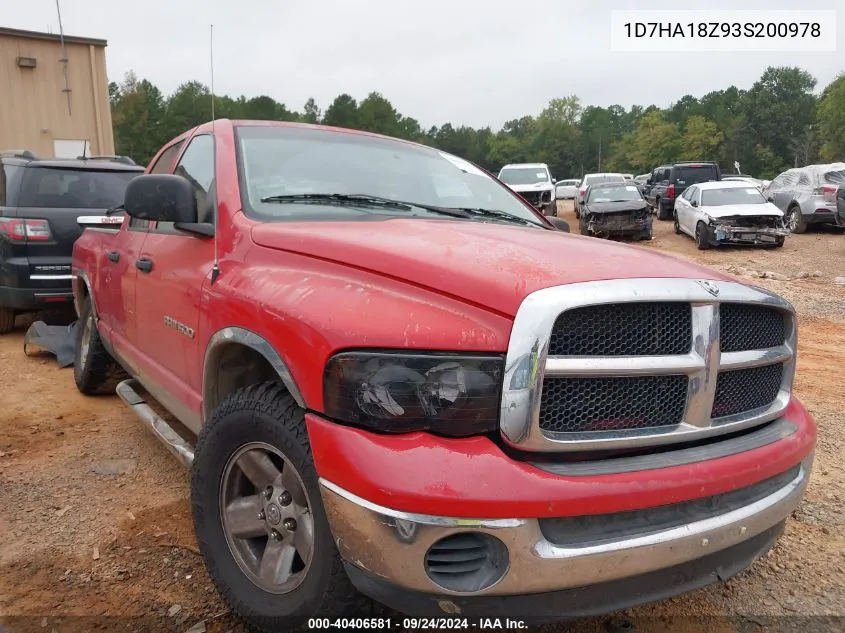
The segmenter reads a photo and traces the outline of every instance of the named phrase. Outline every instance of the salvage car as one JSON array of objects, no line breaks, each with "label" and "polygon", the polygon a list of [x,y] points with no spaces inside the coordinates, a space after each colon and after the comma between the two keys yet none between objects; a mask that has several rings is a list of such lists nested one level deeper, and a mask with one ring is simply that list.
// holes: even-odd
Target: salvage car
[{"label": "salvage car", "polygon": [[584,201],[580,203],[580,234],[608,238],[612,236],[621,236],[632,237],[638,240],[652,240],[652,220],[651,209],[637,186],[630,182],[594,184],[587,188]]},{"label": "salvage car", "polygon": [[[599,614],[657,600],[734,576],[771,548],[803,497],[811,469],[817,427],[793,392],[797,319],[793,307],[780,296],[692,263],[627,245],[562,233],[522,198],[471,163],[437,149],[363,132],[296,123],[217,120],[191,129],[166,144],[126,190],[124,223],[117,232],[85,230],[73,249],[74,296],[80,317],[73,378],[82,394],[116,393],[191,472],[191,503],[197,542],[209,575],[234,614],[261,631],[284,631],[319,622],[374,615],[377,602],[410,616],[442,616],[451,628],[470,628],[469,617],[511,617],[531,622]],[[380,630],[403,628],[397,619],[369,625]]]},{"label": "salvage car", "polygon": [[499,172],[498,178],[514,191],[527,200],[546,215],[556,215],[556,198],[554,189],[555,179],[551,176],[548,166],[543,163],[506,164]]},{"label": "salvage car", "polygon": [[785,213],[790,231],[799,234],[804,233],[808,226],[823,224],[837,224],[836,201],[836,189],[845,179],[845,162],[813,165],[787,170],[776,177],[762,190],[765,196]]},{"label": "salvage car", "polygon": [[580,203],[584,198],[588,186],[595,184],[609,182],[617,182],[624,183],[625,179],[623,175],[619,173],[591,173],[584,176],[581,181],[576,194],[575,207],[575,212],[576,218],[580,217],[579,212]]},{"label": "salvage car", "polygon": [[768,201],[756,187],[744,181],[704,182],[690,187],[675,201],[674,218],[674,230],[676,234],[684,233],[694,238],[699,249],[703,250],[715,246],[729,244],[749,244],[782,247],[790,230],[784,226],[784,213]]}]

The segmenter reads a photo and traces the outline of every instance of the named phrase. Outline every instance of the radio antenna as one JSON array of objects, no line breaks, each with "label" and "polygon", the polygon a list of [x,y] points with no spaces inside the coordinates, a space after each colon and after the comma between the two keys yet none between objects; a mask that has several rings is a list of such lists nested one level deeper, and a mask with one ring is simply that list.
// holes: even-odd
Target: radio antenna
[{"label": "radio antenna", "polygon": [[[218,242],[218,228],[219,202],[217,194],[218,189],[215,175],[212,181],[214,188],[212,195],[212,199],[214,207],[213,218],[213,227],[214,231],[213,242],[213,265],[211,273],[210,284],[214,284],[219,275]],[[213,49],[213,23],[210,26],[210,68],[211,74],[210,81],[211,103],[211,121],[213,144],[213,151],[215,155],[214,163],[216,172],[216,149],[215,118],[214,64]]]}]

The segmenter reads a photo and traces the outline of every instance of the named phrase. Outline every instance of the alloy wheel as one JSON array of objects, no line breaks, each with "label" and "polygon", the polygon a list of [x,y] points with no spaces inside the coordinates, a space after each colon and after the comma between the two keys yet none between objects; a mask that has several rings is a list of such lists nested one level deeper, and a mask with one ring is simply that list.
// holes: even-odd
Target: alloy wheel
[{"label": "alloy wheel", "polygon": [[242,447],[231,456],[223,472],[220,490],[221,516],[225,537],[235,561],[247,577],[261,589],[274,594],[286,594],[297,588],[306,577],[313,556],[314,544],[314,520],[309,499],[302,479],[290,461],[277,449],[267,443],[251,443]]}]

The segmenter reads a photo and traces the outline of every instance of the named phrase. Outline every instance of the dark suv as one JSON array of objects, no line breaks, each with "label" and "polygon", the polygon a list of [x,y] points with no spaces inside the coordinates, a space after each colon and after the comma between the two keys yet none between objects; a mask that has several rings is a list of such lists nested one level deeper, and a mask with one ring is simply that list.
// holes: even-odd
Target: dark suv
[{"label": "dark suv", "polygon": [[0,151],[0,334],[13,330],[16,315],[23,313],[72,308],[71,281],[71,259],[73,244],[83,231],[76,219],[90,210],[102,211],[122,204],[126,185],[144,170],[130,159],[123,157],[102,157],[73,159],[39,159],[28,151]]},{"label": "dark suv", "polygon": [[673,216],[675,199],[682,194],[691,185],[703,182],[721,180],[721,170],[716,162],[681,162],[655,168],[648,178],[646,186],[646,197],[650,205],[655,209],[660,220],[672,220]]}]

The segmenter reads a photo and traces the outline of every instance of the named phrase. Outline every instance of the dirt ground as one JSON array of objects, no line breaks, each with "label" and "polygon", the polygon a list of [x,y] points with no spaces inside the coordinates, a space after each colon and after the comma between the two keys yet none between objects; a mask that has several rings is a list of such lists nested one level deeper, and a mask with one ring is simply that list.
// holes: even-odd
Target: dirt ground
[{"label": "dirt ground", "polygon": [[[87,399],[76,392],[70,369],[59,369],[52,357],[26,357],[23,352],[23,323],[15,333],[0,338],[0,440],[0,627],[9,633],[107,631],[239,631],[205,575],[192,534],[186,472],[115,397]],[[779,292],[792,301],[800,313],[799,356],[796,392],[815,416],[819,427],[817,459],[805,503],[794,515],[776,549],[745,572],[728,581],[664,602],[605,617],[543,628],[547,631],[640,631],[696,633],[845,630],[845,464],[845,416],[842,405],[842,363],[845,358],[845,287],[833,281],[845,275],[845,235],[823,230],[790,237],[782,250],[730,249],[699,252],[690,238],[673,234],[670,222],[655,222],[655,239],[637,247],[662,251],[732,273]],[[561,205],[560,214],[577,230],[573,214]]]}]

